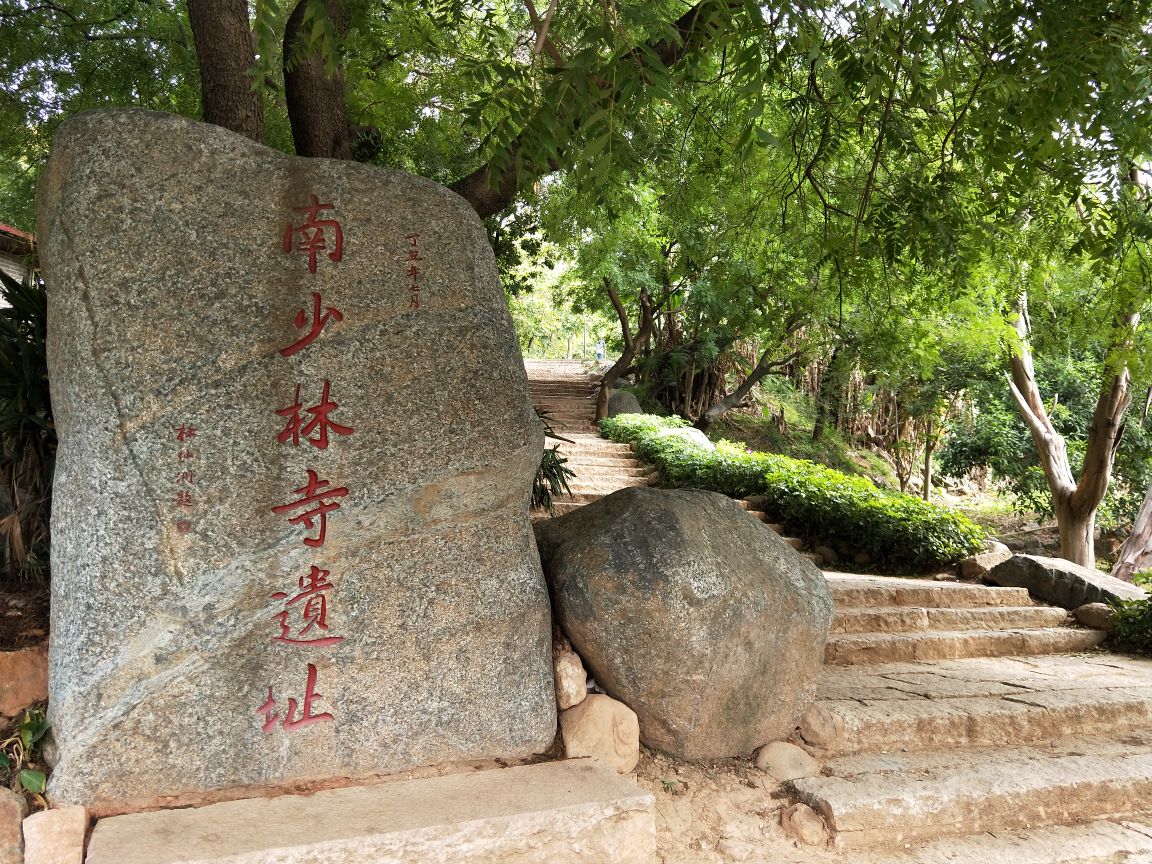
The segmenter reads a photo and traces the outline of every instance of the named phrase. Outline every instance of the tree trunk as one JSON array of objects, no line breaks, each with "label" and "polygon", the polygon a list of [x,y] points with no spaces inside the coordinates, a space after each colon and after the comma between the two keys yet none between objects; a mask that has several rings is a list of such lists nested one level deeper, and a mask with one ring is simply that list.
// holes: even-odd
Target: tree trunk
[{"label": "tree trunk", "polygon": [[848,356],[843,343],[834,349],[828,364],[819,377],[815,395],[816,403],[816,413],[813,430],[812,441],[820,442],[827,424],[830,420],[833,428],[837,428],[841,413],[844,381]]},{"label": "tree trunk", "polygon": [[1097,507],[1093,506],[1085,510],[1077,509],[1071,497],[1054,500],[1054,509],[1059,531],[1062,558],[1091,568],[1095,567],[1094,538],[1094,523]]},{"label": "tree trunk", "polygon": [[696,428],[705,432],[721,417],[730,410],[740,404],[754,386],[768,374],[774,370],[786,367],[800,356],[801,351],[796,351],[781,360],[770,360],[770,349],[766,349],[751,372],[735,390],[709,407],[699,418],[695,424]]},{"label": "tree trunk", "polygon": [[929,417],[927,425],[924,448],[923,472],[922,477],[923,482],[922,497],[924,501],[930,501],[931,495],[932,473],[932,457],[935,443],[933,438],[934,426],[933,419]]},{"label": "tree trunk", "polygon": [[[1115,455],[1123,429],[1123,418],[1131,399],[1129,372],[1126,367],[1116,374],[1104,377],[1088,434],[1082,471],[1078,483],[1072,473],[1065,440],[1055,429],[1045,409],[1035,378],[1028,338],[1027,296],[1022,294],[1018,301],[1015,327],[1020,338],[1019,351],[1011,356],[1009,386],[1013,397],[1030,431],[1048,481],[1061,538],[1061,557],[1090,568],[1095,566],[1093,534],[1095,513],[1107,490]],[[1129,341],[1140,317],[1135,313],[1124,313],[1117,316],[1116,338],[1112,347],[1119,347]]]},{"label": "tree trunk", "polygon": [[264,113],[262,96],[252,87],[247,71],[256,63],[246,0],[187,0],[188,16],[197,53],[202,95],[202,117],[204,121],[231,130],[259,143],[263,140]]},{"label": "tree trunk", "polygon": [[648,293],[642,289],[640,296],[640,321],[635,338],[631,333],[627,312],[616,292],[605,277],[603,284],[616,311],[621,325],[624,346],[621,356],[602,376],[597,399],[595,419],[599,421],[607,417],[608,394],[617,380],[631,365],[637,350],[649,339],[654,319]]},{"label": "tree trunk", "polygon": [[1135,573],[1152,568],[1152,484],[1150,484],[1142,505],[1136,517],[1130,534],[1120,550],[1115,564],[1111,572],[1112,577],[1131,582]]},{"label": "tree trunk", "polygon": [[[297,40],[306,38],[301,31],[308,2],[300,0],[286,23],[284,42],[285,74],[285,95],[295,148],[299,156],[351,159],[351,145],[343,95],[344,75],[343,67],[338,67],[331,77],[326,74],[324,59],[317,51],[300,57],[296,46]],[[328,17],[339,37],[347,31],[348,18],[342,0],[326,0],[325,5]]]}]

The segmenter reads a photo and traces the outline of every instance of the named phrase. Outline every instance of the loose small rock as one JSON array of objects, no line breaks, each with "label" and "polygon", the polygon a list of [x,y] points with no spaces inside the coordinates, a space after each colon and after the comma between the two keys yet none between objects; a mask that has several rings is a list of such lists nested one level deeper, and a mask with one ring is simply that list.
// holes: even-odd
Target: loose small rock
[{"label": "loose small rock", "polygon": [[77,805],[34,813],[24,820],[23,829],[25,844],[25,864],[83,864],[85,840],[89,821],[87,810],[82,806]]},{"label": "loose small rock", "polygon": [[799,747],[785,742],[777,741],[765,745],[757,752],[755,763],[757,768],[767,772],[775,779],[782,782],[792,780],[818,776],[820,772],[820,765],[813,757]]},{"label": "loose small rock", "polygon": [[569,758],[594,758],[608,764],[619,773],[630,773],[639,762],[639,726],[636,714],[624,704],[605,695],[594,694],[588,696],[579,704],[561,713],[560,723],[565,752]]},{"label": "loose small rock", "polygon": [[1078,622],[1087,627],[1112,632],[1115,627],[1115,609],[1107,603],[1087,603],[1075,609],[1074,614]]},{"label": "loose small rock", "polygon": [[554,663],[555,685],[558,708],[563,711],[573,707],[582,702],[588,694],[588,685],[587,674],[578,655],[571,651],[563,651],[556,656]]},{"label": "loose small rock", "polygon": [[787,836],[806,845],[815,846],[821,846],[827,844],[829,836],[827,827],[821,817],[810,807],[799,802],[784,810],[781,815],[781,825]]},{"label": "loose small rock", "polygon": [[9,789],[0,787],[0,864],[21,864],[23,856],[21,833],[21,824],[27,811],[27,805],[24,797]]}]

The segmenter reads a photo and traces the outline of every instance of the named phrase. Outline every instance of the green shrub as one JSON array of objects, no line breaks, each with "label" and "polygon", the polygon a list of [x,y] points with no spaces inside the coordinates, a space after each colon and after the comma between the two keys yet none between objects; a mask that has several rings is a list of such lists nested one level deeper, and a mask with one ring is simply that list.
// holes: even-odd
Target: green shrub
[{"label": "green shrub", "polygon": [[[1152,655],[1152,596],[1141,600],[1120,600],[1113,603],[1116,610],[1115,623],[1112,639],[1117,648],[1143,654]],[[1152,588],[1152,573],[1146,571],[1135,574],[1134,580],[1136,584],[1146,588]]]},{"label": "green shrub", "polygon": [[1138,653],[1152,655],[1152,598],[1140,600],[1115,601],[1116,615],[1114,621],[1115,625],[1113,640],[1117,648]]},{"label": "green shrub", "polygon": [[985,532],[961,514],[908,495],[883,491],[865,477],[851,476],[815,463],[775,454],[753,452],[721,440],[713,452],[669,431],[688,425],[681,419],[642,415],[622,415],[601,422],[601,434],[613,440],[632,444],[638,455],[658,467],[667,486],[700,488],[739,498],[754,494],[762,496],[768,517],[807,537],[848,543],[857,550],[867,552],[877,564],[927,569],[952,563],[980,550]]},{"label": "green shrub", "polygon": [[47,581],[49,571],[49,524],[56,441],[48,384],[46,350],[47,296],[42,282],[34,275],[20,283],[0,272],[0,295],[7,305],[0,309],[0,508],[0,554],[4,573],[0,574],[14,580]]},{"label": "green shrub", "polygon": [[[532,507],[544,509],[551,516],[554,512],[554,499],[563,496],[570,496],[571,492],[567,478],[575,476],[575,472],[566,466],[567,460],[559,453],[559,444],[549,448],[545,448],[533,482],[532,499]],[[536,412],[543,425],[547,436],[560,441],[571,443],[568,439],[558,435],[554,430],[550,413],[536,408]]]}]

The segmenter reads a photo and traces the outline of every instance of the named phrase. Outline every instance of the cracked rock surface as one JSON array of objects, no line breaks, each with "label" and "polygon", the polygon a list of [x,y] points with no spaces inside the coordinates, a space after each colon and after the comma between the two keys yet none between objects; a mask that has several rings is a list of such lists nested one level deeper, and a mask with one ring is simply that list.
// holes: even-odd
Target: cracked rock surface
[{"label": "cracked rock surface", "polygon": [[216,127],[150,111],[114,110],[85,113],[61,126],[38,193],[39,237],[49,300],[49,366],[60,442],[54,501],[50,699],[60,757],[50,791],[58,802],[180,800],[231,787],[295,785],[366,776],[451,760],[525,755],[546,749],[555,732],[548,603],[526,513],[543,435],[530,405],[522,360],[482,224],[462,199],[424,178],[347,162],[289,157]]}]

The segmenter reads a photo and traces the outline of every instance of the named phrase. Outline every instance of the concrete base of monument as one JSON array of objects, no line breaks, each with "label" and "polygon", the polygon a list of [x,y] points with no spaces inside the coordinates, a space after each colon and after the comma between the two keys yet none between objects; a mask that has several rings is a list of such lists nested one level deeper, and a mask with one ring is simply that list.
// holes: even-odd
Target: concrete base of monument
[{"label": "concrete base of monument", "polygon": [[196,808],[116,816],[98,821],[89,843],[86,864],[310,864],[371,864],[377,862],[480,864],[511,862],[518,864],[653,864],[656,860],[654,798],[632,781],[590,760],[573,760],[330,790],[307,795],[239,800]]}]

